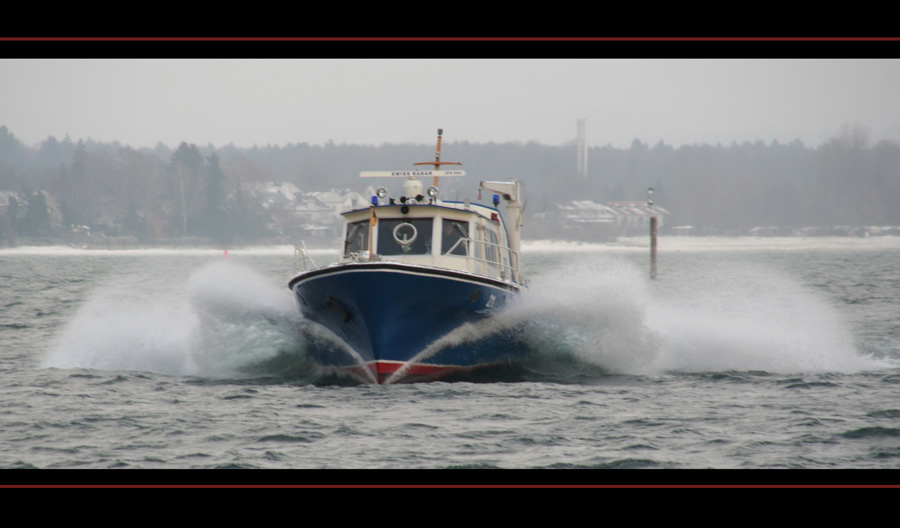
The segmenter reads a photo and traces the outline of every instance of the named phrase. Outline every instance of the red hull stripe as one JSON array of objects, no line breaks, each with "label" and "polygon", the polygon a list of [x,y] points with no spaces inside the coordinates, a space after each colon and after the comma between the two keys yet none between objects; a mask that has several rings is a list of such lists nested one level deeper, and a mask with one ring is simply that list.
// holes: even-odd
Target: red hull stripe
[{"label": "red hull stripe", "polygon": [[[404,362],[377,361],[361,365],[350,367],[336,368],[337,371],[350,375],[363,383],[371,383],[377,380],[377,384],[383,384],[394,374],[406,366]],[[471,366],[441,366],[417,364],[408,366],[400,377],[394,381],[398,382],[419,381],[433,381],[455,373],[468,372],[487,365]]]},{"label": "red hull stripe", "polygon": [[[461,369],[464,367],[440,366],[416,364],[411,366],[405,371],[411,375],[428,375],[453,372]],[[407,364],[400,362],[376,361],[375,366],[377,373],[381,376],[393,374],[402,368]]]}]

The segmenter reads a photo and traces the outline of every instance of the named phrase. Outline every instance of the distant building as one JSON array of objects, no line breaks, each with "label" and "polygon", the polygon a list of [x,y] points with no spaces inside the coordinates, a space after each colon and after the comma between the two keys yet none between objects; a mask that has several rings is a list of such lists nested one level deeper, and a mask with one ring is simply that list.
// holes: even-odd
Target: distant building
[{"label": "distant building", "polygon": [[619,227],[623,236],[630,236],[644,234],[648,232],[650,223],[650,219],[653,215],[657,217],[657,228],[660,229],[665,225],[665,216],[671,215],[666,209],[657,205],[648,206],[646,202],[607,202],[607,205],[620,213],[619,220]]},{"label": "distant building", "polygon": [[[242,185],[242,191],[250,194],[271,217],[270,227],[283,236],[297,240],[306,239],[338,237],[342,225],[341,213],[346,210],[366,207],[369,201],[365,196],[355,191],[345,190],[316,191],[304,193],[296,186],[287,182],[247,182]],[[368,188],[367,193],[374,194],[374,190]]]},{"label": "distant building", "polygon": [[[343,211],[363,208],[369,206],[369,200],[365,195],[346,189],[344,190],[333,190],[308,193],[308,196],[312,197],[331,208],[334,213],[336,221],[340,221],[340,215]],[[370,191],[369,196],[373,195],[375,190]]]},{"label": "distant building", "polygon": [[663,225],[665,216],[671,214],[665,209],[655,205],[651,208],[645,202],[613,202],[601,203],[589,200],[577,200],[555,204],[550,211],[536,214],[534,218],[540,221],[534,236],[541,238],[557,238],[590,241],[603,241],[612,240],[619,236],[631,236],[649,233],[650,216],[656,216],[659,228]]},{"label": "distant building", "polygon": [[300,189],[292,183],[286,182],[246,182],[241,185],[241,190],[257,199],[262,207],[266,209],[273,207],[283,206],[294,202],[298,196],[302,194]]},{"label": "distant building", "polygon": [[19,214],[23,214],[27,203],[20,198],[17,191],[13,191],[5,190],[7,191],[0,190],[0,216],[6,215],[10,204],[10,200],[15,201],[19,209]]},{"label": "distant building", "polygon": [[579,223],[618,223],[620,214],[614,209],[606,205],[589,200],[579,200],[557,204],[555,217],[566,222]]},{"label": "distant building", "polygon": [[293,212],[293,217],[297,222],[317,224],[329,224],[334,222],[334,208],[316,198],[312,193],[308,195],[302,195],[292,204],[284,209]]}]

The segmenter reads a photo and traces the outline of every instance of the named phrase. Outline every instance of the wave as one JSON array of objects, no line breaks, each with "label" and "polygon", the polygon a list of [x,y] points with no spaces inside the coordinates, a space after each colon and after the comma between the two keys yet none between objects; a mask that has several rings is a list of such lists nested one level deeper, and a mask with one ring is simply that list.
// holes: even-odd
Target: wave
[{"label": "wave", "polygon": [[[586,259],[569,253],[565,265],[549,265],[533,277],[532,287],[493,318],[443,337],[433,348],[503,336],[530,360],[523,366],[526,380],[548,374],[573,381],[611,374],[652,375],[673,371],[697,372],[762,371],[779,373],[852,372],[896,367],[894,359],[877,360],[857,349],[854,336],[834,302],[790,275],[756,264],[733,264],[726,270],[714,263],[691,266],[652,282],[639,265],[614,255],[592,255]],[[62,332],[42,362],[43,367],[156,372],[161,374],[229,379],[271,377],[286,380],[316,381],[322,377],[311,358],[325,349],[335,353],[354,354],[328,332],[300,317],[290,290],[231,260],[204,265],[182,282],[169,280],[165,268],[115,277],[93,293]],[[500,374],[499,381],[521,379],[522,371]]]}]

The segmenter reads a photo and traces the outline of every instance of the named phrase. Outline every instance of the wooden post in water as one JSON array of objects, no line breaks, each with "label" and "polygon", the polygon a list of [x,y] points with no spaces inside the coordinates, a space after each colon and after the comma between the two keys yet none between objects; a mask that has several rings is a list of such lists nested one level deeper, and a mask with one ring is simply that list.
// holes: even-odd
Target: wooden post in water
[{"label": "wooden post in water", "polygon": [[657,216],[651,216],[650,221],[650,257],[651,261],[650,276],[651,279],[657,279]]},{"label": "wooden post in water", "polygon": [[652,215],[653,207],[653,189],[651,186],[648,191],[647,205],[651,212],[650,223],[650,278],[654,281],[657,277],[657,216]]}]

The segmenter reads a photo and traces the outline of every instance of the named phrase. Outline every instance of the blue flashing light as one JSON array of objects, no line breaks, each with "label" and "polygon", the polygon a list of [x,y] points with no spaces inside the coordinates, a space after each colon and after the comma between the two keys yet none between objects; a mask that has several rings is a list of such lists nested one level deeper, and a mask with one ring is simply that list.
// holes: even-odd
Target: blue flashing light
[{"label": "blue flashing light", "polygon": [[377,206],[378,204],[378,197],[375,195],[373,195],[371,199],[371,203],[372,205]]},{"label": "blue flashing light", "polygon": [[500,195],[498,194],[494,194],[493,197],[493,203],[496,208],[499,205],[500,201]]}]

